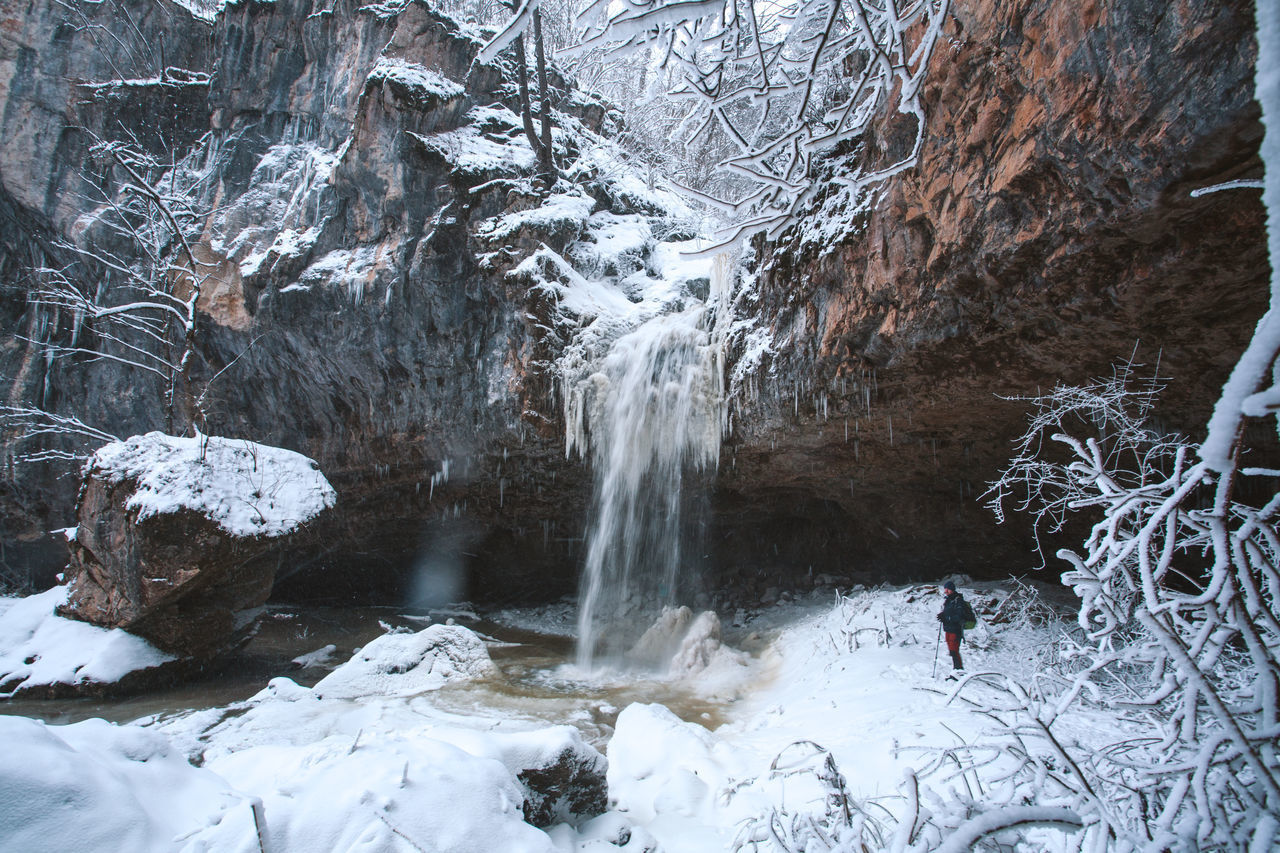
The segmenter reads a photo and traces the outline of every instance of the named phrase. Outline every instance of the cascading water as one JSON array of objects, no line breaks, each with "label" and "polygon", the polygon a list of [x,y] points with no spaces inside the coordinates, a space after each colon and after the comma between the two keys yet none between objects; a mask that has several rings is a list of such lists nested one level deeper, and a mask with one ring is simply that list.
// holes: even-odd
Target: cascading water
[{"label": "cascading water", "polygon": [[595,488],[580,591],[577,664],[588,669],[600,658],[617,659],[664,605],[676,604],[682,588],[683,486],[689,469],[703,470],[717,463],[723,426],[723,343],[717,331],[718,307],[727,291],[728,260],[719,257],[714,266],[710,305],[698,303],[679,312],[656,315],[613,342],[604,356],[581,373],[574,392],[566,397],[570,425],[589,429]]}]

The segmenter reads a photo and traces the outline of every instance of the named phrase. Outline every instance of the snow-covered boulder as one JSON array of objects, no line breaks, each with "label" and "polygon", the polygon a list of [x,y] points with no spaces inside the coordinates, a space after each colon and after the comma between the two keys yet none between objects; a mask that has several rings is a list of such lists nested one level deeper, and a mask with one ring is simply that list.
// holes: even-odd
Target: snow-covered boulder
[{"label": "snow-covered boulder", "polygon": [[457,730],[440,736],[474,756],[496,759],[503,763],[518,781],[525,794],[522,810],[527,822],[545,828],[557,823],[580,824],[603,813],[608,805],[607,759],[583,739],[579,729],[563,725],[526,732],[506,733]]},{"label": "snow-covered boulder", "polygon": [[481,638],[467,628],[456,625],[433,625],[419,632],[391,631],[371,641],[351,658],[315,685],[314,694],[324,699],[388,696],[406,697],[437,689],[449,682],[491,676],[498,673]]},{"label": "snow-covered boulder", "polygon": [[[206,766],[240,789],[260,796],[262,817],[271,851],[455,851],[459,853],[554,853],[548,836],[524,821],[521,809],[522,793],[511,773],[497,760],[477,757],[440,740],[411,733],[387,734],[359,741],[337,736],[304,745],[261,744],[209,761]],[[254,823],[247,808],[242,814],[230,814],[219,824],[190,839],[188,850],[257,850]]]},{"label": "snow-covered boulder", "polygon": [[239,440],[202,436],[187,438],[153,432],[103,446],[87,464],[71,548],[69,572],[72,591],[62,614],[109,628],[121,627],[180,657],[209,658],[245,639],[272,588],[281,540],[334,504],[335,492],[310,459],[290,451]]}]

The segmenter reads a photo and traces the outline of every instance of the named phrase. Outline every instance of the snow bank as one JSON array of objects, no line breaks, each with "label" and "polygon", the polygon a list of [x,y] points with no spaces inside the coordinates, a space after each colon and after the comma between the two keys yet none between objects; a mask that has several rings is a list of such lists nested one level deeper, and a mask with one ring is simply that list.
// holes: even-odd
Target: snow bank
[{"label": "snow bank", "polygon": [[[757,690],[726,709],[730,719],[713,732],[683,720],[661,705],[630,705],[619,715],[608,752],[610,796],[621,814],[645,827],[668,853],[698,853],[732,849],[757,829],[767,832],[772,815],[784,823],[811,818],[821,825],[826,818],[830,788],[821,781],[828,755],[841,773],[856,804],[880,797],[872,810],[904,808],[899,788],[905,770],[929,764],[935,749],[973,741],[987,725],[983,717],[948,699],[955,683],[941,680],[949,671],[949,662],[933,670],[941,598],[932,587],[865,592],[784,628],[756,666]],[[1016,673],[1038,655],[1032,644],[1045,645],[1045,635],[1001,630],[999,637],[985,637],[987,650],[964,647],[970,667]],[[1116,733],[1090,720],[1096,728],[1072,733],[1104,741]],[[701,694],[707,678],[704,672],[690,681]],[[981,695],[977,686],[965,695]]]},{"label": "snow bank", "polygon": [[158,666],[176,658],[157,649],[148,642],[121,629],[107,629],[55,615],[55,608],[67,601],[68,588],[64,586],[24,598],[0,598],[0,699],[20,690],[56,684],[113,683],[132,672]]},{"label": "snow bank", "polygon": [[[754,667],[755,693],[720,709],[726,722],[713,731],[681,719],[663,705],[632,704],[620,713],[609,749],[608,784],[616,809],[580,826],[556,825],[544,833],[521,820],[529,789],[517,777],[528,767],[545,767],[567,753],[592,765],[598,758],[576,729],[521,717],[515,705],[499,709],[443,703],[437,691],[414,694],[393,680],[456,670],[462,678],[477,656],[431,658],[423,632],[386,634],[353,659],[344,699],[278,677],[255,697],[228,707],[118,727],[95,721],[68,727],[47,727],[29,720],[0,718],[0,826],[21,828],[15,848],[34,852],[73,849],[256,851],[287,853],[316,850],[551,851],[625,850],[700,853],[731,850],[752,831],[768,829],[767,820],[825,819],[830,791],[819,776],[829,755],[844,778],[855,809],[880,796],[870,810],[903,808],[898,786],[905,769],[929,763],[932,749],[974,741],[987,722],[948,699],[954,685],[931,676],[941,598],[931,587],[865,592],[785,627]],[[987,648],[965,649],[973,668],[1015,673],[1035,658],[1047,635],[993,624]],[[1106,721],[1091,718],[1061,733],[1084,744],[1115,742],[1119,736]],[[475,649],[464,629],[448,626],[446,647]],[[702,696],[709,669],[687,680],[691,690]],[[695,638],[714,635],[705,619]],[[203,763],[199,770],[180,760],[184,754]],[[372,692],[358,696],[358,682]]]},{"label": "snow bank", "polygon": [[477,230],[479,236],[492,243],[509,240],[526,228],[542,231],[571,233],[577,235],[585,225],[588,217],[596,204],[595,200],[575,188],[574,191],[551,194],[538,206],[527,210],[510,213],[481,222]]},{"label": "snow bank", "polygon": [[[548,853],[554,849],[547,835],[524,822],[521,810],[522,794],[510,771],[497,760],[474,757],[455,746],[410,732],[402,736],[385,734],[365,742],[337,736],[302,746],[263,744],[212,761],[206,766],[241,790],[259,792],[271,851],[380,851],[407,850]],[[243,821],[225,820],[192,838],[191,848],[203,843],[210,850],[253,850],[253,838]]]},{"label": "snow bank", "polygon": [[325,698],[353,698],[367,696],[410,696],[440,688],[450,681],[491,676],[497,672],[480,637],[463,626],[434,625],[418,632],[391,632],[374,639],[354,656],[315,685],[315,695]]},{"label": "snow bank", "polygon": [[288,533],[334,504],[335,492],[313,461],[295,452],[242,440],[205,436],[187,438],[153,432],[108,444],[96,452],[89,464],[95,474],[114,484],[135,479],[137,488],[125,507],[137,513],[137,520],[186,509],[201,514],[231,535],[241,537],[277,537]]},{"label": "snow bank", "polygon": [[162,736],[134,726],[117,726],[95,719],[68,726],[52,726],[22,717],[0,716],[0,824],[4,829],[0,846],[9,851],[64,853],[71,850],[115,850],[145,853],[176,850],[184,837],[220,821],[232,813],[251,814],[248,801],[213,772],[193,767]]}]

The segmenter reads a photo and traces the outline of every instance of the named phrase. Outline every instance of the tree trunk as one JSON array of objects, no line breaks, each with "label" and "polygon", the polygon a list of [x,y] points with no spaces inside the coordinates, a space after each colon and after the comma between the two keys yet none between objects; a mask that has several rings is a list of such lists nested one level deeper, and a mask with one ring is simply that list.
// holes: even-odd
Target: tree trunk
[{"label": "tree trunk", "polygon": [[535,8],[532,14],[540,100],[540,114],[542,137],[539,153],[540,170],[549,186],[555,182],[556,174],[552,141],[549,88],[547,78],[544,44],[542,31],[540,10]]},{"label": "tree trunk", "polygon": [[541,144],[533,123],[527,73],[527,61],[523,35],[516,37],[515,42],[517,65],[517,74],[521,114],[524,130],[532,149],[541,161]]}]

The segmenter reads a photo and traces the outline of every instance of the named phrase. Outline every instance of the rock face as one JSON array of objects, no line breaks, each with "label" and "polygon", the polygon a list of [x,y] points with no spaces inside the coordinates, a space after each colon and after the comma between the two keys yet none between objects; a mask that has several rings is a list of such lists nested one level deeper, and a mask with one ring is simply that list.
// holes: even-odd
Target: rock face
[{"label": "rock face", "polygon": [[[947,571],[1000,572],[1037,565],[1027,523],[995,525],[980,499],[1023,429],[1027,405],[1005,398],[1111,374],[1112,365],[1133,355],[1168,382],[1156,423],[1198,437],[1219,389],[1266,304],[1268,268],[1258,190],[1236,190],[1192,198],[1189,191],[1228,180],[1260,177],[1258,108],[1252,98],[1253,23],[1248,4],[1211,2],[1172,7],[1143,0],[1103,0],[1067,5],[1030,0],[978,0],[953,4],[947,44],[935,54],[922,102],[928,121],[919,164],[888,185],[855,232],[824,246],[802,245],[799,238],[763,249],[752,307],[770,333],[775,355],[739,391],[734,435],[721,463],[715,502],[722,582],[765,589],[790,565],[866,581],[881,573],[932,578]],[[901,116],[842,164],[887,162],[913,127]]]},{"label": "rock face", "polygon": [[[581,466],[565,460],[545,352],[534,333],[540,309],[506,271],[542,242],[561,247],[574,231],[530,227],[492,247],[474,232],[481,221],[538,205],[521,164],[534,165],[514,111],[515,87],[506,68],[471,66],[481,37],[416,1],[374,6],[345,1],[317,12],[309,1],[231,3],[212,20],[197,20],[180,5],[112,1],[119,21],[138,4],[155,11],[117,42],[89,40],[57,3],[13,20],[3,33],[3,134],[32,144],[4,149],[0,178],[13,215],[5,221],[6,268],[16,281],[33,254],[61,267],[68,252],[51,238],[82,233],[95,212],[75,205],[76,189],[110,177],[82,172],[91,136],[108,137],[118,121],[149,127],[149,116],[173,117],[174,131],[150,148],[193,152],[207,182],[208,221],[195,253],[214,272],[201,297],[197,384],[207,383],[204,429],[298,450],[317,460],[342,497],[322,546],[292,555],[293,593],[386,600],[406,593],[413,569],[449,563],[475,569],[462,595],[515,598],[532,589],[559,595],[574,583],[586,479]],[[154,427],[165,391],[146,377],[111,365],[47,365],[36,349],[9,340],[2,355],[11,400],[30,399],[125,435]],[[48,467],[20,466],[4,491],[6,540],[33,534],[73,498]],[[11,291],[4,297],[9,327],[37,340],[72,334],[66,322]],[[602,119],[604,108],[557,85],[562,122],[576,123],[559,155],[572,160],[574,141]],[[161,39],[170,71],[157,73]],[[602,183],[599,204],[614,202]],[[67,73],[47,79],[46,67]]]},{"label": "rock face", "polygon": [[275,449],[211,438],[202,450],[201,441],[152,434],[104,446],[86,470],[68,571],[72,588],[67,604],[58,608],[60,614],[108,628],[123,628],[182,658],[208,659],[246,640],[271,590],[286,537],[333,503],[333,492],[305,458]]},{"label": "rock face", "polygon": [[[466,598],[555,597],[573,588],[590,485],[584,465],[566,460],[552,361],[558,353],[539,296],[507,273],[543,243],[558,251],[577,234],[572,221],[531,224],[492,240],[496,218],[537,207],[531,152],[520,136],[511,69],[472,65],[482,37],[418,2],[234,2],[206,20],[168,1],[111,0],[100,4],[4,6],[0,50],[0,275],[19,283],[33,264],[66,265],[58,239],[86,233],[85,191],[108,180],[88,155],[91,142],[125,123],[150,151],[198,154],[208,214],[196,253],[216,274],[201,298],[197,379],[207,384],[205,430],[295,449],[317,460],[340,496],[322,542],[294,550],[280,579],[283,595],[393,601],[419,578],[457,566]],[[1191,188],[1258,173],[1259,127],[1252,92],[1252,22],[1240,3],[1208,2],[1173,8],[1148,0],[1096,0],[1077,7],[1043,0],[980,0],[958,5],[922,98],[928,125],[919,165],[887,187],[857,231],[821,246],[760,246],[755,289],[739,304],[771,339],[773,354],[736,384],[732,430],[701,515],[712,582],[746,599],[826,573],[846,580],[1019,569],[1033,561],[1026,529],[996,528],[978,500],[1020,430],[1022,407],[997,397],[1097,375],[1134,351],[1171,379],[1162,417],[1168,426],[1194,430],[1262,308],[1267,266],[1255,190],[1188,197]],[[8,401],[31,400],[125,436],[154,428],[164,389],[115,366],[46,364],[39,349],[7,337],[0,350]],[[6,560],[38,560],[39,531],[62,526],[73,497],[51,467],[21,466],[0,483],[0,515]],[[606,109],[557,80],[561,164],[572,164]],[[30,340],[71,335],[69,321],[33,307],[21,287],[0,292],[0,322]],[[640,208],[599,170],[576,176],[599,208],[627,214]],[[890,121],[857,157],[894,156],[905,131]],[[113,42],[97,35],[126,14],[137,26]]]}]

